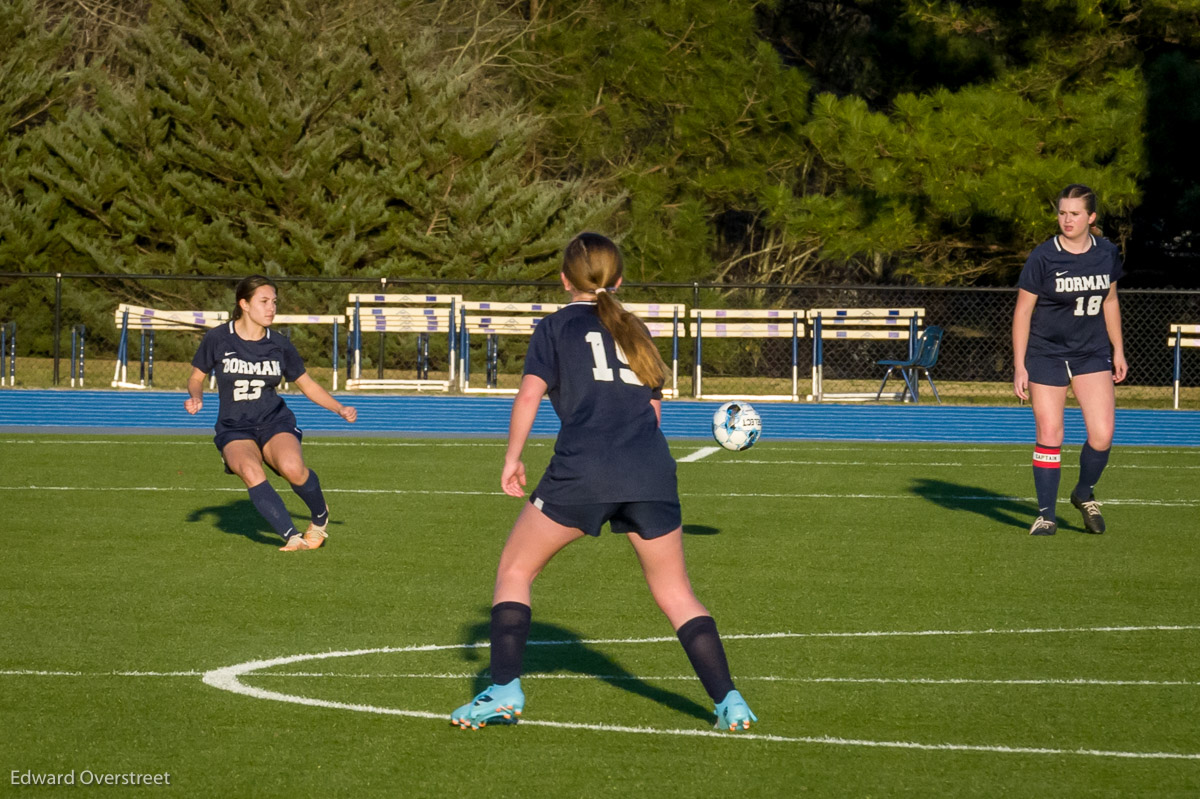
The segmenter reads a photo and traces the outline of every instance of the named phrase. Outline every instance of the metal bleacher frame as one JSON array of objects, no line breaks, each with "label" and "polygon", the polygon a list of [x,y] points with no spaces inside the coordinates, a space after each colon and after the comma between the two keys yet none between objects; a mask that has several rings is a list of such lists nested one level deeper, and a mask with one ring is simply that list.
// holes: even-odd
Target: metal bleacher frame
[{"label": "metal bleacher frame", "polygon": [[[395,389],[448,391],[456,384],[457,346],[456,316],[462,301],[461,295],[398,294],[372,294],[350,294],[348,300],[353,304],[345,310],[348,321],[347,366],[350,375],[345,384],[348,390]],[[379,365],[380,375],[375,378],[362,378],[362,335],[364,331],[375,331],[382,336],[388,333],[417,334],[417,375],[416,379],[382,378],[382,359]],[[448,344],[448,380],[428,379],[428,346],[429,334],[446,333]]]},{"label": "metal bleacher frame", "polygon": [[925,315],[925,308],[819,308],[807,310],[813,342],[812,375],[812,399],[817,402],[829,400],[848,401],[873,401],[881,398],[901,400],[906,392],[880,395],[873,391],[861,392],[825,393],[823,385],[824,340],[904,340],[908,342],[907,352],[910,359],[914,354],[914,349]]},{"label": "metal bleacher frame", "polygon": [[[540,319],[564,306],[553,303],[537,303],[465,301],[461,304],[459,328],[460,378],[460,389],[465,393],[516,394],[518,389],[498,387],[498,341],[500,335],[515,335],[530,336]],[[470,385],[470,337],[471,333],[486,334],[485,357],[485,383],[483,387]]]},{"label": "metal bleacher frame", "polygon": [[653,338],[671,336],[671,374],[670,385],[663,388],[663,398],[678,398],[678,371],[680,340],[687,335],[687,307],[682,304],[621,302],[622,307],[643,321]]},{"label": "metal bleacher frame", "polygon": [[[339,326],[345,321],[345,317],[340,315],[277,314],[273,320],[272,326],[287,326],[307,324],[332,325],[332,355],[331,359],[332,373],[331,391],[338,391],[339,372],[338,353]],[[287,384],[285,379],[282,385],[286,390]]]},{"label": "metal bleacher frame", "polygon": [[1200,324],[1173,324],[1168,327],[1170,335],[1167,342],[1168,346],[1173,348],[1173,408],[1177,410],[1179,405],[1182,365],[1182,348],[1200,348]]},{"label": "metal bleacher frame", "polygon": [[[225,311],[169,311],[121,303],[114,312],[114,324],[121,330],[114,374],[111,384],[114,388],[144,389],[153,384],[154,334],[159,331],[203,331],[229,321],[229,313]],[[140,331],[139,370],[139,382],[128,381],[129,330]]]},{"label": "metal bleacher frame", "polygon": [[[693,337],[695,341],[694,389],[693,396],[698,399],[727,400],[731,399],[797,401],[799,397],[799,339],[805,335],[805,309],[711,309],[693,308],[691,312]],[[704,394],[702,388],[702,361],[703,341],[704,337],[715,338],[790,338],[792,342],[792,391],[790,395],[717,394]]]}]

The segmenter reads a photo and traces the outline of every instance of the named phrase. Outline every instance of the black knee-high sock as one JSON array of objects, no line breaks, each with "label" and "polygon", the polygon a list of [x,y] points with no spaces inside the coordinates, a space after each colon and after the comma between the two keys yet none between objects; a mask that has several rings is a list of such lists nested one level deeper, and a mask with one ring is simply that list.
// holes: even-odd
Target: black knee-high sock
[{"label": "black knee-high sock", "polygon": [[1086,500],[1092,496],[1094,488],[1107,464],[1111,448],[1101,451],[1093,449],[1086,441],[1080,453],[1080,470],[1078,483],[1073,491],[1073,496],[1081,500]]},{"label": "black knee-high sock", "polygon": [[1056,501],[1061,475],[1061,447],[1053,447],[1037,444],[1033,456],[1033,474],[1040,516],[1051,522],[1055,521]]},{"label": "black knee-high sock", "polygon": [[706,691],[715,703],[720,703],[734,687],[723,646],[718,633],[715,621],[711,616],[704,615],[693,618],[683,624],[677,631],[677,635],[695,671]]},{"label": "black knee-high sock", "polygon": [[278,534],[286,540],[296,533],[290,516],[281,498],[269,482],[265,481],[248,489],[249,495],[255,507]]},{"label": "black knee-high sock", "polygon": [[310,469],[308,479],[301,485],[292,484],[293,491],[305,502],[311,513],[312,521],[320,525],[327,519],[327,505],[321,489],[316,472]]},{"label": "black knee-high sock", "polygon": [[531,607],[519,602],[506,601],[495,604],[491,611],[490,634],[490,672],[493,684],[500,686],[506,685],[521,675],[524,650],[531,625]]}]

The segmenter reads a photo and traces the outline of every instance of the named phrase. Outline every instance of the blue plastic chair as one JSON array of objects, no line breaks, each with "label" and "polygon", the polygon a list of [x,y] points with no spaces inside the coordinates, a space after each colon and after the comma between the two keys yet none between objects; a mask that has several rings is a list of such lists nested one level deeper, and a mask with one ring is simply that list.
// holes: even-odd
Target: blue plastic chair
[{"label": "blue plastic chair", "polygon": [[936,365],[939,355],[943,329],[937,326],[928,326],[920,336],[918,348],[914,357],[906,361],[885,360],[877,361],[877,365],[887,366],[888,370],[877,394],[876,400],[880,399],[884,388],[893,371],[899,369],[906,385],[905,391],[901,395],[901,400],[910,395],[919,404],[918,387],[920,377],[918,372],[923,370],[936,399],[941,404],[940,397],[930,375],[930,370]]}]

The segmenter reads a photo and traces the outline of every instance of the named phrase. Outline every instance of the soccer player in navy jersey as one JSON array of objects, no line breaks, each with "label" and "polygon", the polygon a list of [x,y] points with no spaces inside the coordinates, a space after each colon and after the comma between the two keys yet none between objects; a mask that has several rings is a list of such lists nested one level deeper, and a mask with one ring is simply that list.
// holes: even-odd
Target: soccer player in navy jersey
[{"label": "soccer player in navy jersey", "polygon": [[512,409],[501,487],[510,496],[523,497],[526,475],[521,455],[543,396],[548,395],[561,424],[551,462],[515,522],[500,557],[490,621],[490,676],[493,684],[451,714],[451,722],[467,730],[521,714],[526,700],[520,684],[523,654],[531,622],[530,596],[533,580],[557,552],[584,535],[598,536],[606,522],[614,533],[626,534],[638,557],[653,597],[672,625],[704,688],[713,700],[719,728],[746,729],[757,719],[734,686],[715,622],[692,592],[685,564],[675,462],[660,428],[662,387],[667,369],[644,323],[623,309],[613,294],[622,281],[623,262],[617,246],[601,234],[582,233],[566,246],[561,278],[572,302],[538,322],[529,344],[522,381]]},{"label": "soccer player in navy jersey", "polygon": [[1030,531],[1031,535],[1054,535],[1057,530],[1055,507],[1059,484],[1067,386],[1071,387],[1081,408],[1088,436],[1081,452],[1078,483],[1071,492],[1071,503],[1081,511],[1085,530],[1093,535],[1105,532],[1105,523],[1093,491],[1108,461],[1114,431],[1115,385],[1125,379],[1127,372],[1116,283],[1124,274],[1117,247],[1091,230],[1096,218],[1096,196],[1087,186],[1072,184],[1062,191],[1058,200],[1059,234],[1032,250],[1021,273],[1012,329],[1014,360],[1014,392],[1021,400],[1030,399],[1034,413],[1037,439],[1032,462],[1039,514]]},{"label": "soccer player in navy jersey", "polygon": [[[194,358],[185,409],[193,415],[203,408],[203,385],[210,371],[215,374],[220,404],[214,440],[228,471],[243,479],[253,504],[285,541],[282,551],[300,551],[320,548],[326,540],[329,511],[316,473],[306,466],[301,451],[302,433],[292,412],[275,390],[285,377],[312,401],[353,423],[357,416],[355,408],[341,404],[310,377],[298,352],[285,336],[271,333],[270,326],[276,313],[277,295],[273,281],[257,274],[241,280],[235,290],[236,303],[232,321],[207,331]],[[298,533],[281,498],[268,481],[263,467],[264,462],[287,481],[311,511],[311,522],[304,533]]]}]

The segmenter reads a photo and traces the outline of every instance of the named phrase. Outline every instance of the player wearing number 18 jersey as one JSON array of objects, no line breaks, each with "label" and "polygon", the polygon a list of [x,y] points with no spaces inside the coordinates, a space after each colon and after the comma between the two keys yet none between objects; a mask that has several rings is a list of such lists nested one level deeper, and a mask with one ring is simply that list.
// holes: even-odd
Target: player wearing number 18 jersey
[{"label": "player wearing number 18 jersey", "polygon": [[597,536],[606,522],[614,533],[626,534],[639,559],[653,597],[672,625],[702,684],[714,702],[719,727],[744,730],[757,720],[734,686],[716,624],[691,590],[683,553],[681,517],[674,462],[659,425],[666,367],[644,324],[621,307],[612,294],[622,281],[622,260],[616,245],[604,236],[586,232],[574,238],[565,250],[561,279],[573,302],[539,322],[530,341],[522,382],[513,406],[501,486],[507,495],[524,497],[525,469],[520,459],[543,395],[548,395],[561,423],[551,463],[512,528],[501,555],[494,589],[490,628],[490,687],[451,713],[451,722],[464,729],[477,729],[494,720],[512,720],[523,711],[525,698],[520,682],[523,654],[531,622],[531,585],[555,553],[585,535]]},{"label": "player wearing number 18 jersey", "polygon": [[1093,491],[1107,462],[1112,440],[1115,414],[1114,384],[1125,379],[1126,371],[1117,287],[1124,270],[1116,247],[1090,230],[1096,218],[1095,194],[1085,186],[1074,184],[1063,190],[1058,201],[1059,235],[1033,249],[1020,275],[1012,330],[1014,357],[1014,393],[1023,400],[1029,398],[1033,407],[1037,433],[1033,467],[1039,514],[1030,531],[1032,535],[1053,535],[1057,530],[1055,507],[1059,483],[1067,386],[1071,387],[1080,405],[1087,429],[1087,439],[1081,451],[1079,481],[1071,493],[1071,503],[1082,512],[1085,531],[1102,534],[1106,527]]},{"label": "player wearing number 18 jersey", "polygon": [[[229,471],[243,479],[254,506],[284,539],[283,551],[317,549],[325,543],[329,512],[316,473],[305,466],[301,450],[302,431],[298,428],[295,416],[275,390],[285,378],[296,385],[310,400],[354,423],[356,409],[342,405],[307,375],[303,361],[288,338],[270,331],[277,303],[275,285],[266,277],[252,276],[238,283],[233,321],[207,332],[194,358],[185,409],[195,415],[203,406],[203,385],[209,373],[215,376],[220,401],[214,441]],[[263,466],[264,462],[288,481],[311,511],[311,522],[303,535],[296,531],[281,498],[268,481]]]}]

